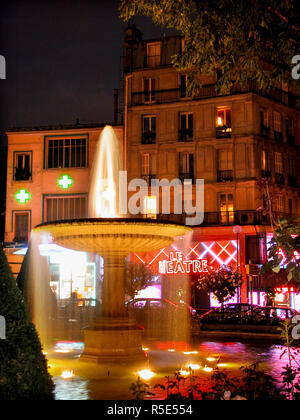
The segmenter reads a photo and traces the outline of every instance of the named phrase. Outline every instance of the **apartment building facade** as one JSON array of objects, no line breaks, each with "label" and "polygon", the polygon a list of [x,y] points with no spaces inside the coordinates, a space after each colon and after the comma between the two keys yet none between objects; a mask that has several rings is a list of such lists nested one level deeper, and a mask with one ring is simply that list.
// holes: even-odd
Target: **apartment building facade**
[{"label": "apartment building facade", "polygon": [[[6,198],[4,247],[14,274],[18,275],[30,237],[31,230],[36,226],[42,223],[58,220],[82,218],[87,217],[89,182],[93,159],[97,142],[106,124],[82,124],[78,123],[68,126],[37,127],[13,129],[7,132],[8,143],[7,164],[7,193]],[[96,257],[82,253],[72,253],[51,245],[43,251],[43,255],[47,258],[50,264],[51,286],[56,293],[58,299],[68,299],[75,290],[80,298],[99,298],[96,282],[99,275],[99,262]],[[123,126],[118,124],[112,124],[120,145],[122,165],[124,165],[123,156]]]},{"label": "apartment building facade", "polygon": [[[250,301],[263,304],[263,284],[256,271],[247,277],[246,266],[250,261],[254,264],[261,264],[266,255],[266,244],[271,234],[269,218],[260,210],[263,206],[262,192],[257,183],[262,178],[270,179],[273,196],[272,204],[275,214],[298,217],[300,213],[299,176],[300,116],[296,109],[296,98],[291,93],[281,89],[274,89],[267,94],[261,95],[254,86],[244,89],[233,88],[228,96],[218,96],[215,89],[216,77],[203,77],[201,90],[195,98],[189,97],[187,89],[187,74],[176,70],[171,63],[172,56],[185,46],[180,36],[144,41],[139,30],[133,26],[126,30],[124,67],[125,77],[125,143],[129,181],[135,178],[144,178],[150,187],[152,179],[187,180],[194,185],[196,179],[205,179],[205,214],[203,223],[195,228],[188,258],[206,258],[217,265],[230,264],[239,264],[244,272],[245,280],[241,293],[242,302]],[[154,197],[149,187],[149,196],[145,202],[145,212],[155,217],[153,207],[161,213],[161,197]],[[292,288],[287,288],[284,295],[279,293],[278,299],[286,304],[300,305],[299,296],[295,298]],[[200,296],[198,304],[204,305]]]}]

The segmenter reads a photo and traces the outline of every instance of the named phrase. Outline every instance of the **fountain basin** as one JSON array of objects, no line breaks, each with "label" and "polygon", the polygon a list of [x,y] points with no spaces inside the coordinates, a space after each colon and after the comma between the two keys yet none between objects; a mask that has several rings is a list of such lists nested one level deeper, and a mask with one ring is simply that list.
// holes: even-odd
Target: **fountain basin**
[{"label": "fountain basin", "polygon": [[162,222],[151,219],[96,219],[93,218],[89,219],[67,220],[45,223],[37,226],[34,230],[36,232],[45,232],[51,235],[54,242],[63,247],[79,251],[96,253],[100,255],[119,253],[126,255],[133,252],[147,252],[167,247],[173,243],[175,237],[183,236],[192,231],[192,229],[186,226],[167,222]]}]

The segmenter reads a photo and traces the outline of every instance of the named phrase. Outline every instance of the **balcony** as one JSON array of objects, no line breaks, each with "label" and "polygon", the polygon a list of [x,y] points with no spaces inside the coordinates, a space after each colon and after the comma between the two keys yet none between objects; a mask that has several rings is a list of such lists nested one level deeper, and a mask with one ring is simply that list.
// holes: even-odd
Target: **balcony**
[{"label": "balcony", "polygon": [[[256,211],[257,210],[239,210],[241,211],[219,212],[206,212],[204,215],[204,220],[202,224],[197,227],[222,227],[239,225],[240,226],[270,226],[269,216]],[[174,223],[179,223],[186,224],[186,217],[194,217],[184,213],[179,215],[175,214],[157,214],[156,220]],[[275,219],[284,218],[288,220],[298,220],[299,217],[288,214],[277,212],[273,212]],[[145,214],[131,215],[129,213],[128,218],[145,218]]]},{"label": "balcony", "polygon": [[180,129],[178,135],[178,141],[181,142],[189,142],[193,141],[193,129]]},{"label": "balcony", "polygon": [[[253,93],[260,95],[295,108],[296,104],[296,99],[295,95],[283,91],[279,89],[272,89],[268,92],[261,92],[255,85],[255,83],[249,83],[249,86],[244,87],[236,86],[232,86],[230,93],[232,95],[238,94]],[[155,103],[158,104],[172,102],[184,99],[190,100],[185,89],[181,88],[176,88],[174,89],[169,89],[152,91],[156,99]],[[219,96],[216,91],[214,84],[201,85],[203,86],[198,90],[197,94],[193,99],[197,100],[215,97]],[[134,106],[143,105],[144,103],[145,92],[132,92],[131,97],[131,105]],[[155,60],[151,58],[152,63],[155,64]],[[145,62],[145,67],[147,67],[147,62]]]},{"label": "balcony", "polygon": [[274,139],[279,142],[283,142],[283,136],[282,132],[274,131]]},{"label": "balcony", "polygon": [[179,178],[183,184],[188,180],[192,180],[192,184],[194,184],[194,174],[192,173],[179,173]]},{"label": "balcony", "polygon": [[297,185],[297,180],[296,176],[293,176],[289,175],[288,178],[288,185],[292,187],[295,187],[296,189]]},{"label": "balcony", "polygon": [[285,178],[283,174],[279,173],[275,173],[275,183],[279,185],[284,185],[285,183]]},{"label": "balcony", "polygon": [[232,132],[232,131],[231,127],[223,126],[221,127],[217,127],[216,130],[216,137],[217,139],[226,138],[231,138]]},{"label": "balcony", "polygon": [[144,174],[143,176],[142,174],[142,179],[144,179],[147,183],[150,187],[151,185],[151,181],[155,179],[156,179],[156,175],[154,174]]},{"label": "balcony", "polygon": [[270,137],[270,127],[266,127],[268,126],[261,125],[260,134],[263,138],[269,139]]},{"label": "balcony", "polygon": [[[188,97],[186,90],[180,88],[175,89],[168,89],[152,91],[153,98],[155,96],[155,104],[160,104],[178,101]],[[203,85],[200,89],[196,99],[201,99],[213,97],[217,96],[214,85]],[[133,92],[131,98],[131,102],[132,106],[145,105],[145,95],[149,94],[149,92],[141,91],[143,92]]]},{"label": "balcony", "polygon": [[155,144],[156,142],[156,133],[152,131],[142,132],[142,144]]},{"label": "balcony", "polygon": [[231,170],[226,170],[224,171],[217,171],[217,182],[232,182],[233,180],[233,171]]}]

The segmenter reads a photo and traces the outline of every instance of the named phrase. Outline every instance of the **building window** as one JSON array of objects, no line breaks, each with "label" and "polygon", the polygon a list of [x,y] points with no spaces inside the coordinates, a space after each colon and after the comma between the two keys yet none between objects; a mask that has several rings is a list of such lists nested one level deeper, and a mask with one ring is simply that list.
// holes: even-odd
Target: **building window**
[{"label": "building window", "polygon": [[293,187],[297,187],[296,168],[296,159],[292,158],[289,158],[288,161],[288,182],[289,186]]},{"label": "building window", "polygon": [[31,168],[31,160],[32,152],[17,152],[15,153],[14,164],[14,180],[17,181],[25,181],[30,180],[32,179]]},{"label": "building window", "polygon": [[187,182],[187,180],[192,180],[192,183],[194,183],[194,156],[192,153],[188,153],[182,152],[184,153],[179,153],[179,179],[183,182]]},{"label": "building window", "polygon": [[278,184],[282,185],[284,184],[283,165],[283,157],[282,153],[276,152],[275,153],[275,182]]},{"label": "building window", "polygon": [[231,109],[229,108],[221,108],[223,109],[219,109],[218,108],[216,126],[217,124],[216,133],[216,137],[219,138],[230,138],[231,136],[232,131],[231,124]]},{"label": "building window", "polygon": [[28,242],[29,230],[29,212],[15,212],[14,215],[14,241],[17,242]]},{"label": "building window", "polygon": [[47,139],[47,169],[58,168],[83,168],[87,167],[87,138],[63,138],[59,139]]},{"label": "building window", "polygon": [[274,111],[274,136],[275,140],[281,141],[283,140],[282,133],[282,117],[280,113],[276,111]]},{"label": "building window", "polygon": [[45,204],[46,214],[45,220],[48,222],[59,220],[78,219],[87,217],[87,197],[85,196],[70,197],[66,196],[57,196],[55,197],[45,197]]},{"label": "building window", "polygon": [[262,176],[264,178],[270,178],[271,176],[271,153],[263,150],[262,153],[262,164],[261,162]]},{"label": "building window", "polygon": [[187,76],[186,74],[182,74],[181,76],[180,74],[180,98],[186,98],[187,96]]},{"label": "building window", "polygon": [[268,110],[267,109],[263,109],[260,114],[261,116],[261,129],[260,127],[261,132],[261,136],[265,138],[269,138],[270,136],[270,115]]},{"label": "building window", "polygon": [[221,193],[219,197],[220,218],[220,222],[223,224],[230,224],[234,223],[234,209],[233,194],[231,194]]},{"label": "building window", "polygon": [[294,124],[294,120],[292,119],[286,119],[286,127],[287,143],[291,145],[293,145],[295,142],[295,137]]},{"label": "building window", "polygon": [[181,113],[180,116],[179,140],[179,142],[184,142],[191,141],[193,138],[194,133],[193,130],[193,114],[191,113]]},{"label": "building window", "polygon": [[144,102],[146,103],[150,103],[155,102],[155,88],[156,80],[151,78],[152,79],[145,79],[144,82]]},{"label": "building window", "polygon": [[156,219],[157,217],[157,201],[155,196],[148,196],[144,197],[144,207],[143,211],[144,215],[148,218]]},{"label": "building window", "polygon": [[218,162],[217,166],[218,166],[217,178],[218,182],[234,181],[233,180],[232,151],[230,150],[224,149],[226,150],[218,150]]},{"label": "building window", "polygon": [[160,65],[161,51],[161,44],[159,43],[148,43],[147,46],[147,66],[151,67],[155,67]]},{"label": "building window", "polygon": [[152,178],[153,179],[155,179],[156,176],[154,172],[153,174],[154,168],[154,164],[153,159],[151,154],[143,154],[142,157],[142,177],[150,186]]},{"label": "building window", "polygon": [[143,119],[143,125],[142,140],[142,144],[155,144],[156,142],[156,117],[154,116],[144,116]]},{"label": "building window", "polygon": [[284,207],[284,200],[283,196],[278,196],[274,198],[272,204],[272,210],[275,212],[280,213],[284,213],[285,208]]}]

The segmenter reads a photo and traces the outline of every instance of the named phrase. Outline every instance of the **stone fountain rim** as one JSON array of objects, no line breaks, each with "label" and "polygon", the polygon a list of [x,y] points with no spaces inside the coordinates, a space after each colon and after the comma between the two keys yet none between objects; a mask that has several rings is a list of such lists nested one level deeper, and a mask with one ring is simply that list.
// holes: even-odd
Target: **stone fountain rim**
[{"label": "stone fountain rim", "polygon": [[163,225],[172,226],[176,226],[181,227],[186,229],[187,233],[193,230],[191,227],[187,226],[183,223],[166,220],[162,220],[149,218],[83,218],[79,219],[71,219],[61,220],[57,221],[45,222],[34,227],[34,231],[44,227],[50,226],[65,225],[86,225],[117,224],[139,224],[158,225],[165,226]]}]

